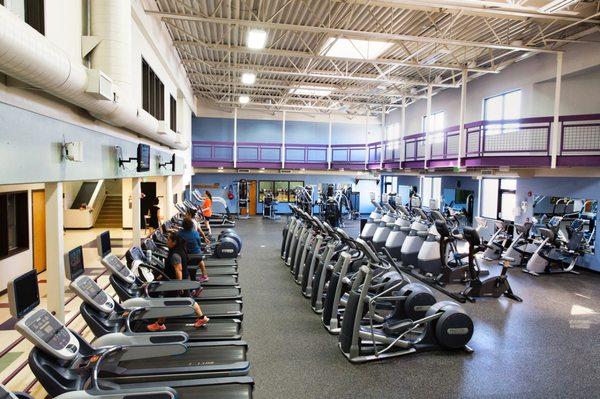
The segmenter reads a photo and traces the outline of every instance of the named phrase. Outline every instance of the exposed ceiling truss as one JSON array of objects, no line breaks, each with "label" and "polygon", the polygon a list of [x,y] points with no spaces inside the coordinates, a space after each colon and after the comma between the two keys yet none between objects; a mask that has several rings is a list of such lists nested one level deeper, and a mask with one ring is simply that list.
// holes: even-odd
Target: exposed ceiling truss
[{"label": "exposed ceiling truss", "polygon": [[[156,6],[145,11],[161,19],[168,29],[197,96],[220,108],[229,109],[239,106],[238,96],[250,96],[250,103],[243,106],[249,109],[283,110],[357,114],[376,113],[389,110],[423,97],[430,85],[436,91],[459,86],[464,73],[470,79],[499,71],[514,62],[539,53],[557,53],[565,45],[600,29],[599,1],[581,0],[553,14],[544,13],[539,9],[550,1],[526,0],[344,0],[155,0]],[[391,43],[376,57],[355,58],[350,54],[326,54],[331,43],[342,39],[375,41]],[[261,29],[267,32],[266,48],[259,50],[247,48],[246,36],[249,29]],[[321,97],[296,94],[293,89],[299,87],[327,88],[331,92]],[[248,72],[256,74],[256,82],[250,86],[242,84],[241,75]]]}]

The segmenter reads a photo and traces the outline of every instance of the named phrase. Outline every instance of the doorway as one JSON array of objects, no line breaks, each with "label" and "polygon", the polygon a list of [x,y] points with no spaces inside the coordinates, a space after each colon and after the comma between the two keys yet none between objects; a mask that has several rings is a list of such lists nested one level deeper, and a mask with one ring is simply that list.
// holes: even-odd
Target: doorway
[{"label": "doorway", "polygon": [[248,182],[249,186],[248,198],[249,200],[249,214],[251,215],[255,215],[257,210],[257,194],[256,187],[257,183],[256,180],[252,180]]},{"label": "doorway", "polygon": [[157,196],[156,193],[157,185],[156,187],[156,182],[142,182],[141,187],[142,197],[140,201],[141,203],[141,226],[145,227],[146,223],[145,222],[145,217],[148,213],[154,202]]},{"label": "doorway", "polygon": [[45,190],[36,190],[32,192],[32,224],[33,246],[33,264],[36,271],[40,273],[46,270],[46,231],[45,208]]}]

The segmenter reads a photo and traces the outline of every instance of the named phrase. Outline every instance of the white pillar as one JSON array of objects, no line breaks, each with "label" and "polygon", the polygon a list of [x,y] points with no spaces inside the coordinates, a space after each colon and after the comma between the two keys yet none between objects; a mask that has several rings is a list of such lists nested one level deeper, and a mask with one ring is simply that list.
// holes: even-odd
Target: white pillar
[{"label": "white pillar", "polygon": [[62,182],[45,184],[46,244],[47,274],[47,302],[48,310],[54,314],[57,319],[63,322],[65,321],[64,304],[65,300],[64,289],[65,280],[64,257],[65,252],[64,247],[64,241],[63,218],[64,213],[63,206],[63,187]]},{"label": "white pillar", "polygon": [[237,120],[238,108],[234,108],[234,132],[233,155],[233,165],[235,169],[237,166]]},{"label": "white pillar", "polygon": [[329,116],[328,137],[327,158],[328,170],[332,169],[331,168],[332,158],[332,147],[331,149],[332,143],[332,115],[330,112]]},{"label": "white pillar", "polygon": [[171,218],[175,213],[173,198],[174,191],[173,190],[173,177],[170,175],[165,177],[166,209],[166,213],[165,218]]},{"label": "white pillar", "polygon": [[465,68],[462,72],[461,89],[460,109],[459,116],[459,130],[458,153],[457,166],[460,167],[462,159],[465,157],[465,152],[466,134],[464,126],[465,122],[466,101],[468,72]]},{"label": "white pillar", "polygon": [[557,55],[556,78],[554,102],[553,126],[551,137],[551,168],[557,168],[557,157],[559,152],[560,134],[559,115],[560,117],[560,101],[562,78],[562,69],[563,53],[560,52],[555,55]]},{"label": "white pillar", "polygon": [[384,142],[387,141],[387,131],[385,123],[386,123],[385,106],[382,107],[381,124],[380,145],[380,167],[378,168],[382,169],[383,167],[383,162],[385,153],[385,149]]},{"label": "white pillar", "polygon": [[281,156],[281,165],[282,169],[285,168],[285,152],[286,132],[286,113],[285,109],[282,113],[282,135]]},{"label": "white pillar", "polygon": [[141,186],[142,178],[132,178],[132,194],[131,192],[132,200],[132,246],[139,246],[141,243],[142,232],[141,229]]},{"label": "white pillar", "polygon": [[425,140],[424,163],[424,168],[427,169],[427,162],[430,157],[430,134],[431,116],[432,110],[431,112],[432,89],[432,85],[428,85],[427,90],[427,107],[425,123]]},{"label": "white pillar", "polygon": [[405,160],[405,145],[404,138],[406,134],[406,101],[405,97],[402,98],[401,119],[401,124],[400,137],[401,139],[399,144],[400,146],[400,157],[399,168],[402,169],[402,165]]},{"label": "white pillar", "polygon": [[368,136],[368,130],[369,116],[369,112],[367,109],[365,119],[365,161],[364,168],[365,170],[369,169],[367,167],[369,156]]}]

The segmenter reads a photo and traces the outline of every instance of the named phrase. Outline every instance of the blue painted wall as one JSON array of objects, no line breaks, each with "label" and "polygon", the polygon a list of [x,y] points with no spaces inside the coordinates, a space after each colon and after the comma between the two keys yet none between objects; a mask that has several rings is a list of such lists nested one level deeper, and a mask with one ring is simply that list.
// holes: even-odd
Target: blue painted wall
[{"label": "blue painted wall", "polygon": [[[281,143],[282,120],[266,120],[238,119],[238,141],[243,142]],[[328,144],[329,126],[328,122],[286,121],[286,142],[292,144]],[[202,141],[233,141],[233,132],[234,128],[233,119],[222,118],[192,117],[193,140]],[[365,144],[365,125],[356,123],[332,123],[332,144]],[[369,124],[369,141],[376,141],[380,139],[381,126],[376,124]]]}]

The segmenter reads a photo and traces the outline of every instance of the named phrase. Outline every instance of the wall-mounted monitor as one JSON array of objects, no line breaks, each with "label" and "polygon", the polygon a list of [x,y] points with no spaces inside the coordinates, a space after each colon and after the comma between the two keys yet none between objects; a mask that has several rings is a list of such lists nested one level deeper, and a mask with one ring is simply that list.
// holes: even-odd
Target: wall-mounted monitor
[{"label": "wall-mounted monitor", "polygon": [[98,252],[99,256],[103,258],[104,257],[110,253],[111,253],[112,247],[111,249],[110,232],[106,231],[98,235],[96,240]]},{"label": "wall-mounted monitor", "polygon": [[65,254],[65,270],[67,279],[72,281],[84,273],[84,266],[83,251],[82,246],[78,246]]},{"label": "wall-mounted monitor", "polygon": [[7,288],[8,297],[10,305],[10,314],[18,319],[21,318],[34,309],[40,304],[40,299],[37,276],[36,270],[32,270],[9,282]]},{"label": "wall-mounted monitor", "polygon": [[145,144],[138,144],[137,155],[137,172],[146,172],[150,170],[150,146]]}]

